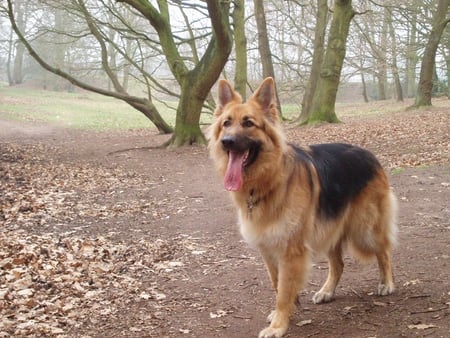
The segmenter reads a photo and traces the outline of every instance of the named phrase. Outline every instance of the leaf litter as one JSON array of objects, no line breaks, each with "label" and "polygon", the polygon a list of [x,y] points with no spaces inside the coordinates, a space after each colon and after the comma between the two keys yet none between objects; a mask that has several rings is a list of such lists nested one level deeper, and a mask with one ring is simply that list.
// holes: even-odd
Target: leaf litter
[{"label": "leaf litter", "polygon": [[161,278],[170,279],[170,273],[183,266],[182,261],[188,259],[189,249],[196,245],[187,235],[167,241],[163,240],[147,241],[143,240],[132,244],[115,243],[103,237],[88,239],[69,236],[40,235],[28,235],[24,230],[17,232],[0,232],[0,311],[2,315],[0,323],[0,336],[49,335],[62,334],[69,327],[76,327],[88,317],[107,316],[116,311],[114,299],[128,299],[132,296],[150,303],[157,313],[160,303],[165,301],[168,296],[158,289],[158,282],[149,285],[142,282],[144,275],[157,280]]},{"label": "leaf litter", "polygon": [[[119,169],[83,164],[75,165],[51,159],[47,153],[57,154],[61,149],[40,144],[0,143],[0,219],[2,230],[0,237],[0,336],[15,336],[36,335],[65,336],[69,330],[84,324],[89,317],[91,324],[100,323],[106,316],[110,320],[120,312],[119,306],[126,306],[130,302],[145,302],[153,322],[165,318],[176,301],[199,311],[206,308],[202,301],[174,300],[162,286],[169,280],[190,278],[189,265],[197,260],[206,275],[214,269],[203,263],[207,260],[214,263],[210,248],[202,245],[202,239],[184,235],[164,239],[142,240],[129,244],[110,239],[108,235],[93,237],[76,236],[74,231],[40,233],[47,225],[68,224],[91,217],[105,221],[124,216],[143,215],[148,219],[158,221],[186,211],[186,197],[175,191],[168,197],[155,196],[154,192],[167,181],[167,177],[161,176],[150,181],[136,174]],[[450,162],[449,112],[441,111],[416,113],[413,118],[403,114],[387,123],[381,119],[359,121],[349,118],[346,124],[287,130],[288,139],[300,144],[327,142],[347,142],[361,145],[375,152],[384,166],[392,169],[406,167],[446,164]],[[209,312],[212,321],[226,317],[232,310]],[[145,331],[145,327],[136,322],[128,330],[134,332]],[[190,328],[181,328],[179,333],[190,333]],[[125,190],[136,192],[132,195],[123,196]],[[386,303],[374,302],[375,306],[384,307]],[[408,284],[415,285],[417,281],[411,280]],[[302,327],[311,323],[299,322]],[[426,329],[426,327],[410,327],[416,329]],[[447,187],[443,181],[440,186]]]}]

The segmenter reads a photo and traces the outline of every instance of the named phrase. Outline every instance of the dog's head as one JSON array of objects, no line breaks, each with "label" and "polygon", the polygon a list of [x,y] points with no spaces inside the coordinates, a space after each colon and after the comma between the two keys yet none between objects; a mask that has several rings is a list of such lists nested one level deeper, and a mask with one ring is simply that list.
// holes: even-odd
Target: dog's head
[{"label": "dog's head", "polygon": [[224,185],[227,190],[234,191],[240,190],[245,183],[256,176],[267,166],[268,156],[274,156],[280,153],[284,138],[279,126],[278,113],[276,106],[275,86],[272,78],[266,78],[245,104],[241,97],[226,80],[220,80],[218,92],[218,105],[214,114],[215,120],[211,127],[209,135],[210,140],[209,145],[211,156],[215,161],[220,174],[224,177]]}]

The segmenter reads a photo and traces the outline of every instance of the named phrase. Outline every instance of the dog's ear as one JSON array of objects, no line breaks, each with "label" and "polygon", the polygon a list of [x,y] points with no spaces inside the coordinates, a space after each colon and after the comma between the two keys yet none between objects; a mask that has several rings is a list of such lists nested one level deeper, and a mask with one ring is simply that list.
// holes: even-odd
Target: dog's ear
[{"label": "dog's ear", "polygon": [[238,103],[242,103],[242,99],[240,95],[235,91],[234,90],[231,85],[227,80],[221,79],[218,84],[218,105],[216,110],[215,113],[216,117],[222,113],[223,109],[228,103],[233,102]]},{"label": "dog's ear", "polygon": [[275,85],[274,81],[272,77],[267,77],[256,90],[252,96],[251,99],[257,102],[263,110],[268,118],[272,121],[276,121],[278,118],[277,102],[275,89]]}]

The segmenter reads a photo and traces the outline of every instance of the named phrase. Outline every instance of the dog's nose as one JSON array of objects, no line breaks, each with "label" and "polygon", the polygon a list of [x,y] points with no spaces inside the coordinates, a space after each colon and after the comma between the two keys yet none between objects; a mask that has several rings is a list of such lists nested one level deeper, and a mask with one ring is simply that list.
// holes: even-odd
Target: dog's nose
[{"label": "dog's nose", "polygon": [[223,147],[227,149],[232,149],[235,144],[236,140],[234,136],[231,136],[227,135],[229,136],[224,136],[221,140]]}]

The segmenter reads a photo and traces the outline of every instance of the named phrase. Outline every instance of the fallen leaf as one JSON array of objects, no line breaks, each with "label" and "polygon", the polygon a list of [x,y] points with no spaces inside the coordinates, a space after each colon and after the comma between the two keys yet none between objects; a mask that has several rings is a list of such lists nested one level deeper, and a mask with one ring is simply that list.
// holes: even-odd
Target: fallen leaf
[{"label": "fallen leaf", "polygon": [[415,280],[408,281],[403,284],[403,286],[407,286],[419,284],[420,282],[420,280],[419,279],[415,279]]},{"label": "fallen leaf", "polygon": [[383,302],[373,301],[373,303],[375,306],[386,307],[387,305],[387,304]]},{"label": "fallen leaf", "polygon": [[310,319],[308,320],[304,320],[297,323],[296,322],[296,326],[297,326],[301,327],[312,323],[312,320]]},{"label": "fallen leaf", "polygon": [[414,325],[408,325],[409,330],[410,329],[414,329],[423,330],[431,328],[437,328],[437,326],[432,324],[418,324]]},{"label": "fallen leaf", "polygon": [[138,296],[141,298],[145,300],[147,300],[151,298],[151,295],[146,292],[140,292],[142,293]]},{"label": "fallen leaf", "polygon": [[212,319],[224,317],[226,314],[227,316],[227,312],[223,310],[220,310],[216,311],[216,313],[210,313],[210,318],[212,318]]}]

